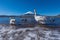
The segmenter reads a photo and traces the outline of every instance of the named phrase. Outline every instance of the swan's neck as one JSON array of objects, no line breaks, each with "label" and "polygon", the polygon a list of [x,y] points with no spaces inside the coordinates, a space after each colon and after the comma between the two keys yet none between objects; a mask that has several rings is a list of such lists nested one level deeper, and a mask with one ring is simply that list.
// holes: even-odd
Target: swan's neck
[{"label": "swan's neck", "polygon": [[36,10],[34,8],[34,16],[36,16]]}]

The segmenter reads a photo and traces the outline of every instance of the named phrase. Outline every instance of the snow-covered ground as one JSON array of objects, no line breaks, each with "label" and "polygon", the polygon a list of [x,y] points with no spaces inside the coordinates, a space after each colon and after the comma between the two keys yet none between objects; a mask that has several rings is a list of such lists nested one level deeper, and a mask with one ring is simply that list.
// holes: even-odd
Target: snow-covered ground
[{"label": "snow-covered ground", "polygon": [[60,40],[60,32],[57,30],[55,30],[45,29],[41,27],[29,28],[25,28],[13,29],[6,27],[4,27],[0,26],[0,40]]}]

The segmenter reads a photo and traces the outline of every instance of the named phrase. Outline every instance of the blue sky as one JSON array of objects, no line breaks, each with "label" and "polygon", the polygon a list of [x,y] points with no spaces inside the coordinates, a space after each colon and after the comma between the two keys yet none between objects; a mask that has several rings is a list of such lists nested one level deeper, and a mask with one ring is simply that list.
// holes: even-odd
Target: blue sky
[{"label": "blue sky", "polygon": [[33,13],[34,7],[37,11],[37,14],[44,15],[52,15],[50,16],[55,15],[56,15],[60,14],[60,0],[0,0],[0,15],[20,15],[26,13],[28,11],[32,11]]}]

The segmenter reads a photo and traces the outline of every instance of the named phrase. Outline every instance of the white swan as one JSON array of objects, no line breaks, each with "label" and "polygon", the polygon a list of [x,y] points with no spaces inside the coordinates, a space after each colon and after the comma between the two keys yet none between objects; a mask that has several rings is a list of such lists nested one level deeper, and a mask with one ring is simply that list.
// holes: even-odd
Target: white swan
[{"label": "white swan", "polygon": [[37,16],[36,14],[36,10],[34,8],[34,17],[37,22],[44,24],[45,22],[46,17],[44,16]]}]

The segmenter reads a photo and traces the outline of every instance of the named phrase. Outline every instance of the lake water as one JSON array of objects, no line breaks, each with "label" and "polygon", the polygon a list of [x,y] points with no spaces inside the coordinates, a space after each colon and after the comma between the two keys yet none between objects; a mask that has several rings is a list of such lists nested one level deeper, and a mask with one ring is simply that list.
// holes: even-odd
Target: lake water
[{"label": "lake water", "polygon": [[11,20],[7,17],[0,17],[0,24],[9,24],[9,20]]},{"label": "lake water", "polygon": [[[0,17],[0,24],[9,24],[10,20],[10,18],[8,17]],[[17,22],[15,23],[18,23],[20,19],[19,17],[15,17],[15,18]]]}]

